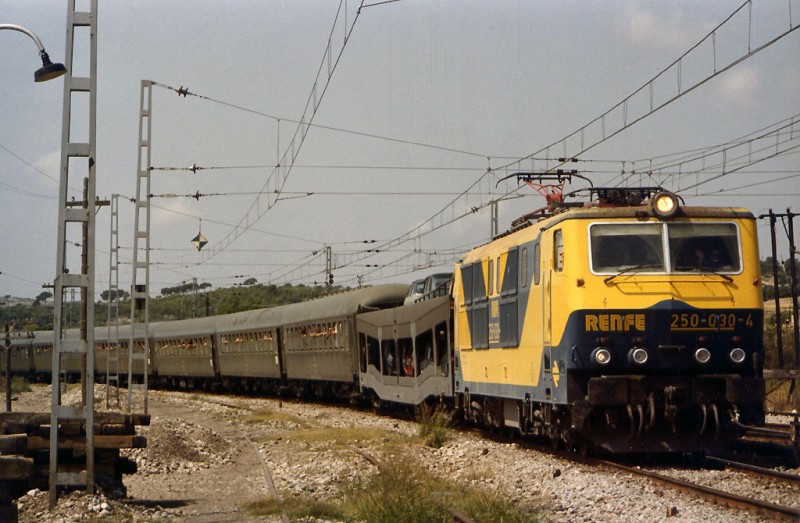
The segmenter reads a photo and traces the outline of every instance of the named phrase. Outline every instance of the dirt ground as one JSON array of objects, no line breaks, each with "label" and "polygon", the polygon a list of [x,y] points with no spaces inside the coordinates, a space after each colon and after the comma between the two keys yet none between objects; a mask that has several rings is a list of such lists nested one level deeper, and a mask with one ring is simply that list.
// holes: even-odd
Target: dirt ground
[{"label": "dirt ground", "polygon": [[[253,438],[259,438],[257,427],[242,423],[242,416],[267,405],[265,400],[242,400],[243,408],[212,399],[184,393],[149,391],[150,426],[137,428],[149,439],[147,449],[126,450],[122,453],[137,462],[138,470],[136,474],[125,476],[128,498],[123,500],[99,498],[77,501],[74,496],[64,496],[55,512],[47,511],[47,492],[34,492],[20,499],[20,522],[73,520],[81,512],[96,513],[100,518],[144,520],[182,520],[196,522],[271,521],[250,516],[243,510],[242,505],[269,496],[271,478]],[[32,393],[23,393],[13,405],[13,411],[37,411],[50,410],[50,386],[35,385]],[[97,410],[105,410],[105,386],[96,386]],[[80,398],[80,391],[72,387],[65,398],[66,404],[72,396]],[[105,503],[106,511],[94,509]]]}]

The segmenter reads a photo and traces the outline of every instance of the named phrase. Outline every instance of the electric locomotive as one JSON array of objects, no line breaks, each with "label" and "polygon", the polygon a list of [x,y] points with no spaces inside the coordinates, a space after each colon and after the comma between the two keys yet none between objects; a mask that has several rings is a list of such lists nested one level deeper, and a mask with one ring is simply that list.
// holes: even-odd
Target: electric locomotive
[{"label": "electric locomotive", "polygon": [[554,445],[565,445],[581,451],[636,452],[696,452],[723,445],[739,435],[742,426],[763,424],[763,307],[755,218],[747,209],[683,206],[676,195],[657,188],[618,189],[590,188],[590,203],[566,203],[560,194],[550,194],[548,207],[517,220],[512,230],[469,252],[456,267],[453,290],[455,339],[454,355],[455,401],[466,418],[500,428],[512,427],[523,433],[549,437]]}]

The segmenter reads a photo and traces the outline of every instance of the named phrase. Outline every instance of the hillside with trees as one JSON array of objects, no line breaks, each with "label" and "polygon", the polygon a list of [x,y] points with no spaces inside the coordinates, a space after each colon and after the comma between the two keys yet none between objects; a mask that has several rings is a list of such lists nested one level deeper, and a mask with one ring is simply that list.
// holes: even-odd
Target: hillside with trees
[{"label": "hillside with trees", "polygon": [[[161,294],[150,299],[150,321],[165,321],[224,314],[300,302],[339,292],[344,289],[337,287],[297,285],[265,285],[251,280],[239,286],[211,290],[211,284],[203,283],[195,285],[191,283],[161,289]],[[0,308],[0,322],[12,325],[14,331],[52,330],[54,313],[52,300],[48,301],[49,296],[40,295],[31,305],[19,304]],[[119,290],[112,299],[116,300],[121,323],[128,323],[131,305],[129,293]],[[105,291],[101,293],[101,300],[95,303],[95,319],[98,326],[107,324],[110,291]],[[65,318],[68,328],[77,327],[80,320],[80,305],[76,298],[76,302],[68,301],[66,305]]]}]

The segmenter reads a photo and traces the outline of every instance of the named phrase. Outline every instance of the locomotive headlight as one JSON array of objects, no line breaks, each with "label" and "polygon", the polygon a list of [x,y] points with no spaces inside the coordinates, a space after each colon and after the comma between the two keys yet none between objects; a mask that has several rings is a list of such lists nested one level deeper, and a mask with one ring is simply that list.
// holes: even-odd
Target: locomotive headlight
[{"label": "locomotive headlight", "polygon": [[604,366],[611,362],[611,353],[607,348],[603,347],[597,347],[592,353],[592,360],[599,365]]},{"label": "locomotive headlight", "polygon": [[656,217],[663,219],[669,219],[677,212],[678,206],[677,196],[669,192],[664,191],[656,194],[651,201],[651,208]]},{"label": "locomotive headlight", "polygon": [[628,356],[629,361],[639,365],[643,365],[649,360],[649,355],[646,349],[639,347],[635,347],[629,351]]},{"label": "locomotive headlight", "polygon": [[705,364],[709,362],[711,355],[709,350],[701,347],[696,350],[694,354],[694,360],[701,364]]},{"label": "locomotive headlight", "polygon": [[740,348],[733,348],[729,354],[730,360],[735,364],[740,364],[746,359],[746,354],[744,350]]}]

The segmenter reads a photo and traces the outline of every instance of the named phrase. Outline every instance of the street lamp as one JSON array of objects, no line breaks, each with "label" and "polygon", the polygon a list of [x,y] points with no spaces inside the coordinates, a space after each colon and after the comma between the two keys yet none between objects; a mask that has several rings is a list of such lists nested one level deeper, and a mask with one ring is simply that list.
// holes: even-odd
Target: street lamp
[{"label": "street lamp", "polygon": [[42,82],[57,78],[65,74],[67,71],[66,67],[60,63],[52,63],[39,38],[31,31],[21,26],[13,24],[0,24],[0,30],[8,29],[25,33],[34,41],[38,48],[43,65],[34,74],[35,82]]}]

